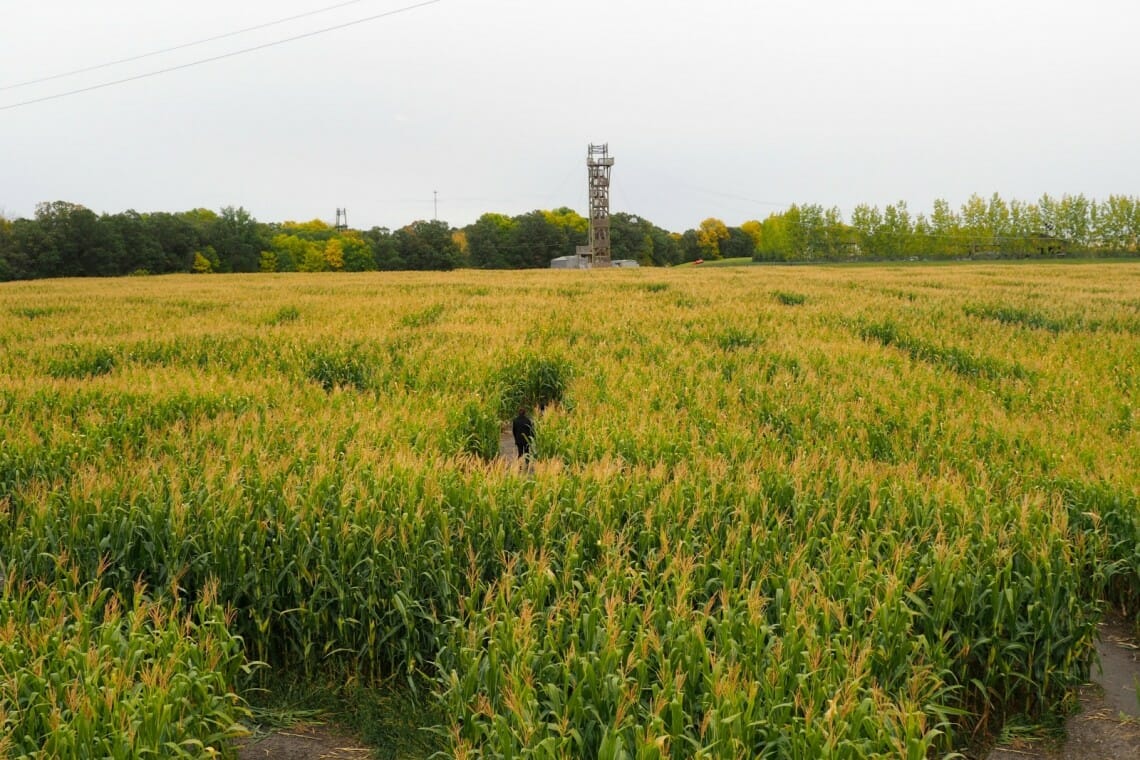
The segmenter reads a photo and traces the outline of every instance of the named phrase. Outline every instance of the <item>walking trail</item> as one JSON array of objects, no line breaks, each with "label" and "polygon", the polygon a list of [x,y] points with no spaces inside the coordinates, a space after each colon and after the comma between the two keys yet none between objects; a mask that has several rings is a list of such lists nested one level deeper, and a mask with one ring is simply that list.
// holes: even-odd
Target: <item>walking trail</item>
[{"label": "walking trail", "polygon": [[238,752],[239,760],[368,760],[373,757],[372,750],[350,737],[326,726],[306,726],[302,725],[276,731],[263,736],[244,741]]}]

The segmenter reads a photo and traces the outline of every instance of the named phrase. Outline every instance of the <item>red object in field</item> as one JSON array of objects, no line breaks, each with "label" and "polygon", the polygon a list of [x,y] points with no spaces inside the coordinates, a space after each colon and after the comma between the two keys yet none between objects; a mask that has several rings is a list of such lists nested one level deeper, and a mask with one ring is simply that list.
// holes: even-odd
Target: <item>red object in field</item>
[{"label": "red object in field", "polygon": [[703,259],[698,259],[693,262],[695,266],[703,263]]}]

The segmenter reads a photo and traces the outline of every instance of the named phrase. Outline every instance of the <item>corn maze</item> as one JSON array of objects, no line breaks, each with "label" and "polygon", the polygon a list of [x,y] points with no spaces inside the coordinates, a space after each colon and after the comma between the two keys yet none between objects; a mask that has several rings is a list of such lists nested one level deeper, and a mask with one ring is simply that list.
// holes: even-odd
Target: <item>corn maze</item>
[{"label": "corn maze", "polygon": [[[1140,264],[1046,263],[421,274],[190,276],[13,283],[0,290],[0,757],[231,757],[247,711],[241,695],[265,670],[405,683],[440,705],[447,756],[463,758],[928,758],[960,753],[1011,716],[1055,711],[1069,688],[1087,678],[1096,623],[1106,606],[1140,611],[1140,411]],[[520,401],[538,405],[535,462],[529,472],[498,459],[499,427]]]}]

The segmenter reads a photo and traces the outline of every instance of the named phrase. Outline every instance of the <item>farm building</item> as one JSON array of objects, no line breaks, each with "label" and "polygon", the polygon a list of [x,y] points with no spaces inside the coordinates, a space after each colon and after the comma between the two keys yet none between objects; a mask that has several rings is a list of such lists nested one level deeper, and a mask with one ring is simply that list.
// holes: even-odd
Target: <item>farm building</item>
[{"label": "farm building", "polygon": [[585,269],[590,268],[590,263],[588,257],[578,254],[556,257],[551,260],[550,268],[555,269]]}]

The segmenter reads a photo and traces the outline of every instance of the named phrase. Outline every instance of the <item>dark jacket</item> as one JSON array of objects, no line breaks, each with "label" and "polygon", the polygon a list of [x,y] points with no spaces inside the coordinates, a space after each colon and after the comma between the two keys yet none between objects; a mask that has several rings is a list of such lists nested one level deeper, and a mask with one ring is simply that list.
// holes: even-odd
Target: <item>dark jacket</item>
[{"label": "dark jacket", "polygon": [[512,431],[516,447],[520,457],[525,456],[529,454],[535,435],[534,423],[525,412],[521,412],[513,421],[512,426]]}]

